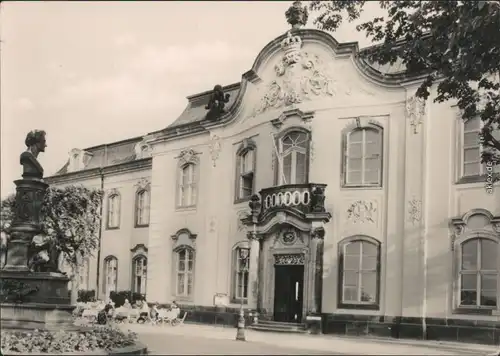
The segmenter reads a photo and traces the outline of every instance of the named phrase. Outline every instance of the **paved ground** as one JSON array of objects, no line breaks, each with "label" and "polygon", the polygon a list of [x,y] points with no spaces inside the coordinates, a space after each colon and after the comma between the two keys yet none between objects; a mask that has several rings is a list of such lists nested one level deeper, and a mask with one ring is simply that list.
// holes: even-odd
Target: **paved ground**
[{"label": "paved ground", "polygon": [[332,353],[306,350],[299,350],[295,348],[288,348],[255,342],[244,342],[232,340],[212,339],[194,336],[180,335],[167,335],[153,334],[149,333],[145,334],[141,333],[140,340],[148,346],[148,352],[153,355],[307,355],[332,355]]},{"label": "paved ground", "polygon": [[175,327],[130,324],[121,326],[138,333],[141,341],[147,345],[152,354],[183,354],[212,355],[217,354],[238,355],[287,354],[291,355],[308,354],[324,355],[328,354],[361,355],[472,355],[478,356],[491,354],[499,348],[472,344],[433,342],[393,340],[383,340],[359,338],[347,338],[328,335],[305,335],[257,332],[253,330],[246,330],[246,342],[234,341],[237,329],[195,324],[187,324]]}]

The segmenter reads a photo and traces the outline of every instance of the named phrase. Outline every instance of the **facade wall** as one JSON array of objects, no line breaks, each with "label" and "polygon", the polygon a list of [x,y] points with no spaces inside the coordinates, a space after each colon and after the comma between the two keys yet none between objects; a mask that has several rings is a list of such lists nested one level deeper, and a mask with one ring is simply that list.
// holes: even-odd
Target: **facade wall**
[{"label": "facade wall", "polygon": [[[455,137],[456,111],[449,103],[435,104],[430,100],[419,124],[412,125],[406,105],[417,87],[402,87],[397,90],[374,85],[360,74],[352,64],[350,57],[336,56],[334,52],[319,43],[305,43],[303,49],[332,62],[335,91],[331,97],[308,101],[296,106],[303,111],[314,111],[312,119],[306,123],[296,117],[287,118],[278,130],[269,121],[279,117],[284,110],[272,110],[253,117],[252,112],[266,83],[273,79],[273,67],[279,59],[280,53],[274,53],[257,71],[263,82],[250,84],[237,119],[230,125],[214,129],[206,134],[156,144],[153,162],[153,194],[150,244],[152,248],[148,295],[153,301],[168,302],[179,298],[173,291],[172,241],[171,236],[184,227],[196,235],[196,262],[194,296],[181,302],[197,305],[212,306],[215,293],[231,295],[232,247],[246,239],[246,229],[238,222],[243,213],[248,212],[248,202],[234,203],[235,187],[236,151],[245,138],[253,140],[257,147],[255,192],[274,185],[274,149],[272,136],[293,127],[302,127],[311,131],[313,147],[311,151],[309,182],[329,184],[326,191],[326,204],[333,217],[326,225],[322,309],[324,313],[420,317],[424,315],[435,317],[457,317],[450,310],[453,256],[450,246],[449,218],[462,215],[471,209],[483,207],[495,215],[499,213],[498,193],[487,195],[481,183],[455,185],[455,175],[457,155]],[[366,235],[379,241],[381,245],[380,260],[379,310],[345,309],[339,307],[338,259],[339,241],[355,235]],[[383,183],[380,188],[342,188],[343,130],[355,123],[355,118],[377,124],[383,128]],[[176,195],[179,154],[186,149],[192,149],[199,153],[198,198],[196,209],[176,209],[172,201]],[[355,204],[370,205],[369,219],[353,219],[347,212]],[[152,283],[161,279],[166,283]]]},{"label": "facade wall", "polygon": [[[426,324],[424,318],[487,321],[498,324],[498,315],[473,315],[457,311],[457,244],[459,240],[450,222],[476,209],[483,209],[493,216],[500,216],[500,185],[496,184],[492,194],[487,193],[484,182],[462,183],[458,174],[461,163],[460,120],[452,103],[433,104],[434,92],[425,104],[413,99],[418,84],[394,86],[376,84],[355,65],[352,54],[340,51],[316,39],[303,42],[302,54],[307,54],[329,84],[307,99],[292,106],[262,108],[264,95],[277,78],[283,53],[278,47],[267,51],[254,70],[258,79],[247,82],[241,105],[230,123],[212,126],[203,133],[168,139],[152,138],[153,157],[151,170],[105,177],[105,189],[108,195],[112,189],[120,190],[122,208],[120,228],[115,230],[103,228],[102,259],[111,254],[119,259],[118,289],[130,289],[132,248],[143,243],[148,249],[147,297],[150,302],[170,303],[174,300],[186,307],[214,307],[216,295],[227,297],[227,308],[236,308],[240,305],[234,298],[233,268],[235,247],[255,245],[246,238],[250,228],[240,221],[249,211],[248,200],[236,200],[238,151],[249,142],[255,144],[254,192],[277,185],[275,181],[277,167],[275,137],[293,128],[299,128],[311,134],[308,161],[309,183],[327,184],[325,206],[332,217],[325,225],[322,274],[321,311],[325,316],[325,325],[335,318],[346,331],[348,318],[369,321],[384,320],[384,332],[396,332],[388,320],[411,320],[406,323]],[[358,237],[368,239],[378,245],[376,305],[347,305],[342,301],[341,252],[346,242]],[[344,183],[344,160],[346,134],[359,125],[377,127],[382,133],[382,177],[380,186],[346,187]],[[274,290],[273,252],[292,250],[279,242],[279,228],[265,234],[259,267],[261,279],[249,287],[251,295],[259,288],[262,309],[273,309]],[[150,228],[134,228],[134,204],[136,184],[143,177],[151,182]],[[191,295],[179,295],[176,290],[178,266],[177,252],[186,248],[194,253]],[[195,164],[193,183],[198,191],[193,205],[179,208],[180,169],[190,163]],[[311,232],[304,228],[298,245],[292,248],[313,252]],[[249,297],[248,307],[254,309],[256,297]],[[498,231],[488,227],[491,236],[498,239]],[[291,66],[282,71],[309,70]],[[88,181],[89,186],[98,186],[98,181]],[[307,280],[314,278],[310,272],[305,273]]]},{"label": "facade wall", "polygon": [[[136,193],[141,180],[151,181],[151,170],[143,170],[141,171],[131,171],[120,174],[105,175],[104,180],[104,200],[101,239],[101,243],[99,287],[96,289],[97,279],[97,252],[89,259],[88,290],[94,290],[99,289],[99,296],[104,298],[103,286],[104,284],[104,261],[107,256],[115,256],[118,260],[117,287],[117,291],[126,290],[131,290],[132,286],[132,259],[135,253],[130,250],[136,246],[142,244],[147,247],[148,243],[149,227],[135,227]],[[108,199],[109,193],[113,190],[119,192],[121,200],[120,209],[120,221],[119,228],[115,229],[107,229],[107,223]],[[66,181],[63,183],[53,183],[52,186],[61,187],[76,184],[80,184],[88,188],[101,189],[101,179],[98,177],[82,180]]]}]

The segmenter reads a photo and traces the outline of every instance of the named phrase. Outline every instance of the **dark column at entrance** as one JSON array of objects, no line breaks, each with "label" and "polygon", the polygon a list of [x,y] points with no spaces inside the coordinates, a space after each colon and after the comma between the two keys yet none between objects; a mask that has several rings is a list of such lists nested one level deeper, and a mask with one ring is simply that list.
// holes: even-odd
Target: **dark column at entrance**
[{"label": "dark column at entrance", "polygon": [[311,310],[314,313],[321,313],[322,303],[322,291],[323,277],[322,279],[323,271],[323,253],[324,239],[325,231],[323,227],[317,227],[311,231],[311,251],[313,259],[313,284],[312,293],[313,291],[312,300],[313,304]]}]

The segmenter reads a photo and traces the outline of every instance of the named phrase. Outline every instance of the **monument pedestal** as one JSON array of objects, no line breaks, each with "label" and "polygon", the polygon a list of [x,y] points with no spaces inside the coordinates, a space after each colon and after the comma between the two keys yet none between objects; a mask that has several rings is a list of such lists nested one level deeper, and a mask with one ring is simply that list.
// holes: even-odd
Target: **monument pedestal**
[{"label": "monument pedestal", "polygon": [[28,329],[67,330],[74,328],[72,314],[75,306],[71,305],[67,286],[69,278],[62,274],[50,272],[43,272],[29,273],[19,271],[3,270],[0,273],[0,297],[1,299],[0,308],[2,328]]}]

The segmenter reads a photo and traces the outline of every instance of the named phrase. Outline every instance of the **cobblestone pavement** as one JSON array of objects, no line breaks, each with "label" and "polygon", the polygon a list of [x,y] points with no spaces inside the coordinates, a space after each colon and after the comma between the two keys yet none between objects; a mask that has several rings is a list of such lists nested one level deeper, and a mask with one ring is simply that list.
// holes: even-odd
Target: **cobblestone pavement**
[{"label": "cobblestone pavement", "polygon": [[225,354],[232,355],[245,354],[249,355],[258,354],[315,354],[372,355],[376,354],[387,355],[488,355],[498,351],[498,347],[467,344],[415,341],[355,338],[346,338],[327,335],[307,335],[267,333],[250,330],[246,330],[246,342],[234,341],[237,329],[195,324],[186,324],[176,327],[129,324],[121,326],[138,333],[140,338],[154,354]]}]

